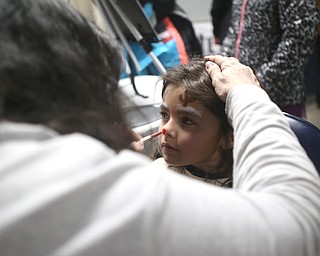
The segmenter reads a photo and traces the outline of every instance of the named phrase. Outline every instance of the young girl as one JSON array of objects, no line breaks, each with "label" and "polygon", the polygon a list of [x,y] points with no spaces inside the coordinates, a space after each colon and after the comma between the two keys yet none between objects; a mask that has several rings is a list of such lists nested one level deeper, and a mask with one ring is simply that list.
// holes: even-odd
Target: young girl
[{"label": "young girl", "polygon": [[210,78],[204,69],[204,60],[193,59],[187,64],[169,69],[166,74],[162,75],[163,86],[162,95],[163,101],[160,107],[160,111],[162,119],[159,127],[159,131],[164,131],[162,135],[158,137],[159,147],[155,155],[157,164],[166,164],[173,169],[187,175],[215,184],[230,187],[231,185],[232,166],[233,162],[232,154],[233,138],[233,131],[227,119],[225,112],[225,103],[219,99],[215,92]]}]

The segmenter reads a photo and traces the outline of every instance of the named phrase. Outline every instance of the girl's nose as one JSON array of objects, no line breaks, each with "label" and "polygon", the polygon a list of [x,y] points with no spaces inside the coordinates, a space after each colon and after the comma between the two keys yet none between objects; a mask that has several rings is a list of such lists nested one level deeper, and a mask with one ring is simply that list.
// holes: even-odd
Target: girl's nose
[{"label": "girl's nose", "polygon": [[168,137],[174,138],[176,135],[176,133],[173,123],[169,121],[169,122],[166,123],[162,128],[163,136]]}]

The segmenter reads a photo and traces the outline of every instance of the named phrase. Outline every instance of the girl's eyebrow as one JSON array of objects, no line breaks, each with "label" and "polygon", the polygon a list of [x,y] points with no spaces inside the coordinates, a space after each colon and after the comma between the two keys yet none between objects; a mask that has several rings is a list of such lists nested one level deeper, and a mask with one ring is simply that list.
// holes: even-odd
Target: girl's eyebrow
[{"label": "girl's eyebrow", "polygon": [[160,109],[168,110],[168,106],[166,102],[162,102],[160,105]]},{"label": "girl's eyebrow", "polygon": [[[191,116],[193,116],[197,118],[202,118],[202,113],[194,108],[190,106],[185,106],[178,104],[176,107],[177,112],[179,112],[183,114],[187,114]],[[160,105],[160,109],[167,111],[168,111],[168,106],[166,102],[162,102]]]},{"label": "girl's eyebrow", "polygon": [[202,117],[202,113],[194,108],[190,106],[185,106],[178,104],[176,107],[177,112],[179,112],[187,114],[201,119]]}]

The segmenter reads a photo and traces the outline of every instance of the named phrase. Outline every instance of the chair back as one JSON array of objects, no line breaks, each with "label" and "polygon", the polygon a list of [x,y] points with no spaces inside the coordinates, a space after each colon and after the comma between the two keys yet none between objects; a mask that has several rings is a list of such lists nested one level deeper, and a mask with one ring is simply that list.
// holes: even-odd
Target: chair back
[{"label": "chair back", "polygon": [[307,121],[303,119],[287,113],[284,113],[284,114],[289,122],[289,124],[291,128],[296,135],[300,143],[305,150],[307,154],[311,160],[314,164],[320,176],[320,130],[314,125]]}]

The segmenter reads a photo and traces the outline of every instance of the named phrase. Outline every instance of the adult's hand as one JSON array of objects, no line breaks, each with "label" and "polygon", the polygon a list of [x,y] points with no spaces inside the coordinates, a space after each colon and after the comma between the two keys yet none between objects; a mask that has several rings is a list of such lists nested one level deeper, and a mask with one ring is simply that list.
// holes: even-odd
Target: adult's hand
[{"label": "adult's hand", "polygon": [[141,135],[137,133],[132,130],[133,137],[134,141],[130,143],[129,148],[137,152],[143,153],[144,151],[144,145],[142,141],[141,143],[140,139],[143,137]]},{"label": "adult's hand", "polygon": [[227,96],[230,91],[236,86],[240,84],[251,84],[256,86],[260,86],[258,81],[251,68],[240,63],[236,58],[230,57],[224,57],[219,55],[204,56],[206,62],[205,67],[212,80],[212,84],[214,87],[217,94],[221,100],[226,101]]}]

